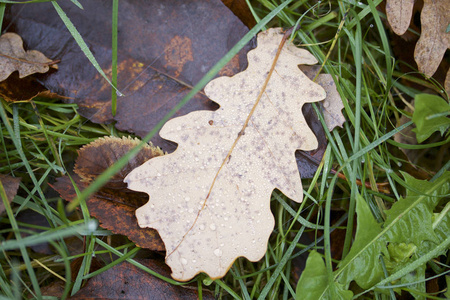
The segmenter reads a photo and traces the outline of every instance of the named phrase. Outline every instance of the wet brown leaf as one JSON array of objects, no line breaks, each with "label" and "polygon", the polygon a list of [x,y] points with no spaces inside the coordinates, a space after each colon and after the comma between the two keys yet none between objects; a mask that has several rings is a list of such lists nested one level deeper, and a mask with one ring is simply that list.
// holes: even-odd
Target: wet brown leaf
[{"label": "wet brown leaf", "polygon": [[[163,154],[160,149],[149,145],[145,147],[134,157],[129,160],[128,164],[115,175],[111,179],[108,183],[87,200],[88,209],[91,214],[98,219],[103,227],[110,230],[115,233],[124,235],[141,247],[157,251],[164,251],[164,246],[156,231],[151,229],[143,229],[138,226],[135,214],[135,210],[147,202],[148,198],[146,194],[132,191],[127,189],[123,181],[126,175],[133,169],[153,157],[158,156]],[[79,156],[76,161],[75,170],[78,176],[72,176],[75,182],[80,190],[83,190],[87,185],[116,161],[139,143],[139,140],[130,138],[105,137],[97,140],[85,146],[79,150]],[[56,191],[58,191],[63,199],[70,201],[76,197],[75,190],[68,176],[58,178],[52,186]]]},{"label": "wet brown leaf", "polygon": [[[138,246],[144,248],[156,251],[164,251],[164,246],[157,232],[151,229],[143,229],[138,226],[135,211],[140,203],[145,204],[149,197],[142,193],[133,193],[132,191],[118,195],[118,193],[114,193],[110,190],[101,189],[86,201],[90,214],[95,217],[100,221],[101,226],[117,234],[121,234],[126,236]],[[70,201],[76,197],[76,192],[68,176],[57,178],[57,181],[51,185],[60,195],[65,201]],[[82,191],[87,185],[85,182],[84,184],[76,174],[73,178],[78,188]]]},{"label": "wet brown leaf", "polygon": [[[0,36],[0,81],[3,81],[15,71],[19,71],[19,77],[22,78],[35,73],[46,73],[49,69],[49,65],[52,61],[39,51],[33,50],[24,51],[22,37],[15,33],[8,32]],[[54,64],[53,67],[58,68]]]},{"label": "wet brown leaf", "polygon": [[[17,192],[21,178],[18,177],[14,177],[7,175],[0,174],[0,181],[2,184],[6,194],[8,201],[11,203]],[[0,214],[1,214],[5,211],[5,207],[1,197],[0,198]]]},{"label": "wet brown leaf", "polygon": [[[58,281],[54,281],[48,285],[41,288],[41,292],[43,296],[52,297],[56,297],[57,299],[61,299],[64,292],[65,284],[62,280],[56,280]],[[30,299],[32,299],[32,297],[30,294]]]},{"label": "wet brown leaf", "polygon": [[[171,299],[175,300],[180,299],[199,299],[197,289],[191,286],[176,286],[166,282],[126,262],[124,262],[94,277],[78,292],[70,299],[146,299]],[[138,262],[164,276],[169,276],[170,272],[168,268],[161,262],[157,260],[145,259],[136,259]],[[202,289],[203,299],[214,300],[213,294],[205,288]]]}]

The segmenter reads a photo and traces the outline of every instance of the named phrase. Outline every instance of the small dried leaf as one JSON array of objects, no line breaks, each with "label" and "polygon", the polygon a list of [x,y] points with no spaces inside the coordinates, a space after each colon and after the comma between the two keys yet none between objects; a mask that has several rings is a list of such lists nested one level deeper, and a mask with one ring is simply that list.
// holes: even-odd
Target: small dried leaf
[{"label": "small dried leaf", "polygon": [[[140,226],[157,229],[166,246],[166,262],[172,269],[172,276],[178,280],[186,281],[203,271],[213,278],[223,277],[236,258],[242,255],[252,261],[258,261],[265,253],[269,236],[273,229],[274,219],[270,209],[270,195],[276,187],[296,202],[302,202],[303,192],[294,154],[297,149],[310,150],[317,148],[317,140],[300,112],[304,103],[322,101],[326,96],[325,89],[310,80],[297,66],[301,64],[314,64],[318,61],[307,51],[296,47],[288,42],[284,45],[269,81],[264,86],[283,35],[280,29],[271,29],[258,35],[258,47],[248,53],[249,67],[243,72],[231,77],[220,77],[210,82],[205,88],[206,95],[219,104],[220,108],[215,111],[197,111],[167,122],[160,132],[162,137],[179,143],[176,152],[160,157],[156,157],[130,173],[125,179],[130,189],[150,194],[150,201],[135,212]],[[261,92],[260,102],[254,106]]]},{"label": "small dried leaf", "polygon": [[447,49],[450,48],[450,33],[445,32],[450,22],[450,1],[446,0],[424,0],[424,5],[421,14],[421,22],[422,30],[420,38],[416,46],[414,56],[419,68],[419,70],[429,77],[433,75],[437,69]]},{"label": "small dried leaf", "polygon": [[[119,137],[106,137],[100,138],[78,150],[78,157],[75,165],[74,172],[81,177],[83,181],[88,183],[101,174],[115,162],[129,151],[140,143],[140,140],[127,137],[117,138]],[[122,168],[118,173],[116,173],[104,187],[112,189],[126,189],[127,185],[123,181],[127,174],[131,172],[135,168],[144,162],[153,157],[159,156],[164,154],[162,150],[150,144],[144,147],[137,155],[129,160],[127,165]]]},{"label": "small dried leaf", "polygon": [[342,127],[342,125],[345,121],[345,118],[342,113],[342,109],[344,108],[341,98],[336,88],[336,86],[332,77],[330,74],[320,74],[316,82],[325,89],[327,96],[322,102],[323,106],[323,113],[324,119],[329,131],[331,131],[337,126]]},{"label": "small dried leaf", "polygon": [[[1,182],[6,193],[7,198],[10,204],[17,193],[17,192],[21,178],[17,177],[14,177],[7,175],[0,174],[0,182]],[[5,211],[5,207],[1,197],[0,198],[0,214],[1,214]]]},{"label": "small dried leaf", "polygon": [[17,71],[19,72],[19,77],[22,78],[35,73],[46,73],[49,69],[48,63],[53,62],[40,52],[35,50],[31,50],[25,51],[23,47],[23,42],[21,37],[14,33],[4,33],[0,38],[0,81],[5,80],[12,72]]},{"label": "small dried leaf", "polygon": [[[320,85],[325,91],[327,95],[325,99],[321,102],[323,109],[322,111],[324,119],[328,129],[330,132],[337,126],[342,127],[342,125],[345,121],[345,118],[342,113],[342,110],[344,107],[342,100],[337,90],[335,82],[330,74],[319,74],[317,77],[316,83]],[[304,65],[299,67],[305,74],[309,78],[312,80],[315,78],[320,69],[320,66],[312,66]]]},{"label": "small dried leaf", "polygon": [[387,0],[386,7],[386,13],[388,21],[393,31],[398,35],[403,35],[407,30],[409,26],[411,20],[413,9],[414,4],[414,0]]}]

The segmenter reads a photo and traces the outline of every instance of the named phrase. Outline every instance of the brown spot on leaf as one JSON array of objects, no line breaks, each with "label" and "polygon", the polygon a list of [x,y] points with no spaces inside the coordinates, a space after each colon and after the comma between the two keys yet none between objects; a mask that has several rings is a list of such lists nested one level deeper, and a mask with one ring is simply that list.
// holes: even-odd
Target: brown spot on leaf
[{"label": "brown spot on leaf", "polygon": [[220,70],[219,75],[222,76],[231,76],[239,72],[240,68],[240,59],[238,55],[236,55]]},{"label": "brown spot on leaf", "polygon": [[190,39],[186,37],[181,37],[176,34],[170,41],[166,47],[165,52],[166,67],[169,69],[171,68],[176,70],[174,71],[175,77],[179,76],[185,65],[189,61],[193,61],[192,48],[192,44]]}]

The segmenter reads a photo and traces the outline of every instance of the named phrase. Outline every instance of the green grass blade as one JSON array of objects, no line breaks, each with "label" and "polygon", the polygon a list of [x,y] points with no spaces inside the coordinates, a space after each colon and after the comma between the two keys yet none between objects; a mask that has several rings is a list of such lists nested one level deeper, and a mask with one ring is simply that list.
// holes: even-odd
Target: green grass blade
[{"label": "green grass blade", "polygon": [[53,6],[69,31],[75,40],[86,57],[91,63],[98,72],[113,88],[119,95],[121,95],[120,91],[116,88],[108,78],[98,63],[93,54],[74,25],[70,20],[66,14],[56,1],[52,1]]},{"label": "green grass blade", "polygon": [[[117,86],[117,62],[118,40],[118,20],[119,0],[113,0],[112,17],[112,86],[115,87]],[[115,116],[117,108],[117,94],[116,90],[112,87],[111,97],[112,115]]]}]

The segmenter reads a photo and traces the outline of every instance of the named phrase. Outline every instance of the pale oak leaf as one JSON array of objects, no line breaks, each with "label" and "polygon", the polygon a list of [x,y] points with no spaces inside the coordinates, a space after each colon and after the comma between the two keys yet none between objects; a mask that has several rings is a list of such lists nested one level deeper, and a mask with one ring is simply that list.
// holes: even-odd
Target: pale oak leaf
[{"label": "pale oak leaf", "polygon": [[[232,77],[221,77],[213,80],[204,89],[207,96],[221,106],[217,111],[196,111],[171,120],[165,124],[160,133],[163,138],[179,143],[176,151],[165,156],[153,158],[131,172],[125,179],[129,189],[148,193],[150,197],[148,204],[135,211],[140,226],[155,228],[159,233],[166,247],[166,263],[172,268],[172,277],[185,282],[201,272],[205,272],[212,278],[222,278],[238,257],[245,257],[251,261],[259,261],[265,254],[269,237],[274,227],[274,218],[270,209],[270,198],[273,190],[278,189],[294,201],[301,202],[303,197],[302,186],[294,154],[296,150],[313,150],[318,146],[316,138],[307,124],[301,110],[303,104],[324,100],[327,94],[322,87],[309,79],[297,66],[304,64],[317,64],[317,59],[306,50],[298,48],[289,42],[284,45],[265,89],[263,87],[283,36],[281,29],[270,29],[258,35],[258,47],[248,53],[249,66],[246,70]],[[258,95],[263,90],[259,103],[255,106]]]}]

